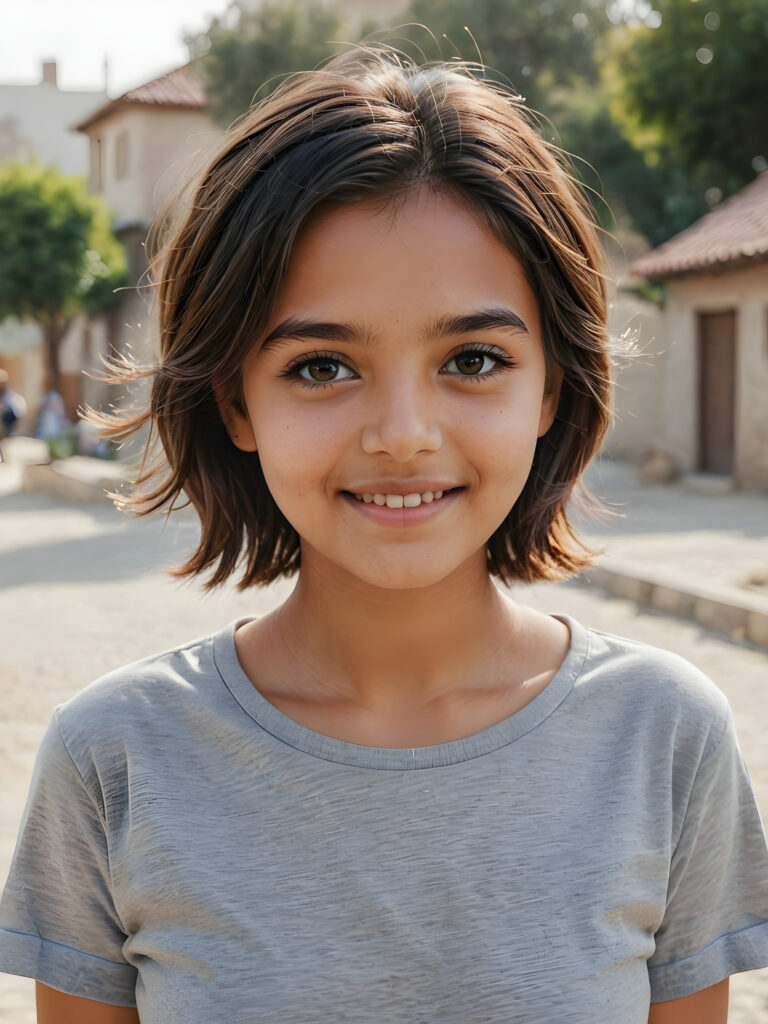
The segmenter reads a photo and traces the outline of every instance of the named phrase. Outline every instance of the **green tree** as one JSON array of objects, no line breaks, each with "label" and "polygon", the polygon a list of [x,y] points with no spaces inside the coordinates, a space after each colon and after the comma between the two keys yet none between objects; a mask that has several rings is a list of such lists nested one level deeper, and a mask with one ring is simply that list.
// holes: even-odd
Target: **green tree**
[{"label": "green tree", "polygon": [[[489,77],[505,80],[525,96],[528,106],[541,114],[540,133],[575,156],[571,165],[590,193],[597,217],[607,229],[630,228],[646,236],[655,246],[687,226],[708,209],[698,170],[672,152],[657,152],[649,135],[636,131],[633,120],[620,116],[616,85],[623,82],[621,61],[614,59],[620,48],[619,42],[635,31],[653,31],[638,19],[641,12],[652,25],[659,16],[647,0],[615,0],[606,8],[603,0],[546,0],[532,4],[514,0],[412,0],[407,17],[424,25],[424,29],[408,28],[404,33],[413,47],[427,39],[424,51],[431,57],[427,28],[441,42],[442,56],[450,57],[452,47],[462,58],[480,60],[488,67]],[[724,0],[728,2],[764,3],[768,0]]]},{"label": "green tree", "polygon": [[[457,57],[484,64],[488,77],[508,83],[525,97],[529,108],[541,113],[540,132],[576,156],[573,167],[593,195],[597,215],[606,228],[631,226],[657,244],[683,228],[707,209],[698,174],[676,156],[655,151],[653,140],[635,129],[634,121],[618,115],[617,84],[623,81],[615,60],[619,44],[612,39],[638,29],[622,21],[612,6],[607,13],[602,0],[542,0],[534,4],[512,0],[411,0],[396,30],[379,30],[371,38],[398,47],[419,61]],[[243,12],[235,2],[224,16],[212,20],[207,32],[188,40],[192,57],[204,53],[203,75],[215,118],[227,125],[249,108],[255,96],[270,92],[283,73],[315,66],[342,46],[332,40],[356,38],[337,9],[308,0],[268,1],[256,12]],[[645,5],[646,14],[654,14],[648,0],[634,0]],[[622,0],[621,9],[629,13],[628,0]],[[732,3],[758,0],[724,0]]]},{"label": "green tree", "polygon": [[613,98],[613,109],[630,141],[645,151],[649,162],[663,168],[677,166],[689,179],[689,191],[697,190],[700,199],[709,187],[727,196],[745,184],[763,167],[768,156],[768,118],[765,111],[768,94],[768,0],[655,0],[655,8],[636,6],[634,16],[613,34],[607,47],[605,70]]},{"label": "green tree", "polygon": [[649,164],[641,150],[632,145],[611,113],[607,97],[599,87],[580,90],[553,90],[547,98],[549,116],[557,127],[557,142],[571,155],[573,170],[590,192],[597,217],[607,230],[632,230],[643,235],[654,245],[658,245],[686,227],[707,210],[703,189],[691,189],[691,180],[682,167],[669,162]]},{"label": "green tree", "polygon": [[214,17],[205,32],[187,39],[187,45],[192,56],[204,55],[202,74],[206,90],[210,98],[210,111],[216,121],[225,127],[250,108],[255,99],[272,91],[286,73],[309,69],[343,48],[344,22],[339,10],[325,5],[319,0],[289,0],[283,3],[269,0],[255,10],[245,10],[235,1],[223,17]]},{"label": "green tree", "polygon": [[[455,54],[465,59],[480,61],[489,68],[489,77],[505,80],[524,96],[531,107],[546,112],[546,99],[551,89],[560,86],[582,87],[599,79],[599,73],[594,58],[595,47],[611,26],[601,0],[543,0],[535,4],[522,0],[416,0],[412,0],[404,19],[418,24],[405,29],[403,34],[425,50],[427,56],[440,56],[431,52],[428,32],[439,40],[443,58],[448,59]],[[422,24],[428,31],[417,29]]]},{"label": "green tree", "polygon": [[60,345],[74,314],[80,310],[90,315],[107,309],[121,300],[114,290],[127,282],[127,271],[123,249],[111,232],[108,212],[101,201],[89,194],[84,179],[64,175],[54,168],[14,163],[0,165],[0,318],[11,316],[37,323],[43,331],[51,383],[58,390],[60,383]]},{"label": "green tree", "polygon": [[606,229],[634,228],[656,244],[686,225],[699,213],[682,203],[668,176],[647,162],[642,151],[630,142],[611,111],[608,92],[602,79],[600,61],[610,35],[618,30],[609,19],[601,1],[546,0],[536,5],[517,0],[412,0],[407,16],[425,28],[407,27],[405,34],[412,48],[425,40],[424,51],[431,56],[427,28],[437,38],[447,36],[441,47],[443,57],[451,57],[451,43],[464,59],[482,59],[490,77],[508,82],[526,97],[528,106],[541,114],[540,131],[545,138],[572,154],[571,167],[588,191],[597,217]]}]

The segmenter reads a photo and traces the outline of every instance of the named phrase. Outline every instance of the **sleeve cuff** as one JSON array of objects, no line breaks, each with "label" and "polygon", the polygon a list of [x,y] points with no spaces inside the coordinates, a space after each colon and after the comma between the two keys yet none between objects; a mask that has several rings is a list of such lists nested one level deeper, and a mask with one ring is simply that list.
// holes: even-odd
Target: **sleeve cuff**
[{"label": "sleeve cuff", "polygon": [[137,969],[126,963],[116,963],[40,937],[0,928],[0,972],[31,978],[67,994],[119,1006],[136,1007],[135,991]]},{"label": "sleeve cuff", "polygon": [[768,967],[768,920],[735,932],[724,934],[697,952],[673,961],[648,967],[652,1003],[685,997],[717,983],[730,975],[745,971]]}]

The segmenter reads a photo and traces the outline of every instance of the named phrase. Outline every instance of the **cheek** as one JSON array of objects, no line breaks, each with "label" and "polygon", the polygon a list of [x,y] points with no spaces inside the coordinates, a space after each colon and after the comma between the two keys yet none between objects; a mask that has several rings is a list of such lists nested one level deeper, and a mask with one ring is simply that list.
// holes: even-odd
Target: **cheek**
[{"label": "cheek", "polygon": [[261,406],[259,415],[252,418],[263,471],[268,486],[279,505],[284,500],[294,502],[317,491],[318,483],[324,479],[333,467],[335,454],[340,442],[340,428],[328,414],[328,410],[315,407],[310,403],[288,405],[282,404],[278,407]]},{"label": "cheek", "polygon": [[467,437],[477,438],[478,454],[485,463],[498,467],[500,471],[507,472],[513,466],[517,467],[528,458],[532,458],[537,439],[540,414],[540,403],[530,394],[526,393],[511,400],[507,396],[497,404],[489,403],[483,407],[477,406],[473,411],[474,415],[459,418],[457,425]]}]

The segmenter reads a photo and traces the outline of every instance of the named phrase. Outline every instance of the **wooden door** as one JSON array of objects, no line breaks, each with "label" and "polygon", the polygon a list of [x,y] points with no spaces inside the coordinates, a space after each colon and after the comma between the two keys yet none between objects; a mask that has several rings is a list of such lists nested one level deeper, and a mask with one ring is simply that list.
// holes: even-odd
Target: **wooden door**
[{"label": "wooden door", "polygon": [[731,475],[734,469],[735,430],[736,316],[734,311],[719,313],[698,314],[699,386],[699,467],[706,472]]}]

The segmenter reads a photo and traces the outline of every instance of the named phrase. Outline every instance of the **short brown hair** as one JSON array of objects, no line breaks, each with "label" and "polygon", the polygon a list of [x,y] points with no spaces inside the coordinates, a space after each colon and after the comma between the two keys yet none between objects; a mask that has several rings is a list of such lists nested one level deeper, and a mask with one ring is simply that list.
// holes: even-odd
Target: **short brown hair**
[{"label": "short brown hair", "polygon": [[143,462],[132,493],[121,502],[141,514],[175,504],[183,492],[199,514],[202,530],[198,549],[176,573],[189,576],[212,570],[206,586],[216,586],[241,567],[240,587],[268,583],[300,568],[300,538],[270,496],[257,453],[242,452],[229,440],[213,394],[214,382],[242,412],[241,368],[247,354],[263,335],[298,234],[310,215],[324,206],[373,198],[395,199],[426,183],[468,202],[520,260],[539,303],[547,364],[562,367],[563,384],[555,423],[537,443],[532,469],[520,497],[487,544],[488,571],[505,581],[557,578],[583,569],[591,561],[567,519],[566,507],[576,482],[602,441],[609,422],[609,365],[602,253],[582,191],[537,132],[519,96],[486,81],[465,64],[416,64],[387,48],[341,54],[316,71],[294,75],[232,126],[203,172],[194,180],[174,219],[160,218],[150,234],[156,250],[149,270],[156,287],[159,322],[158,364],[142,371],[123,360],[115,379],[152,376],[151,401],[143,412],[94,417],[111,437],[129,437],[149,424],[162,441],[164,459]]}]

